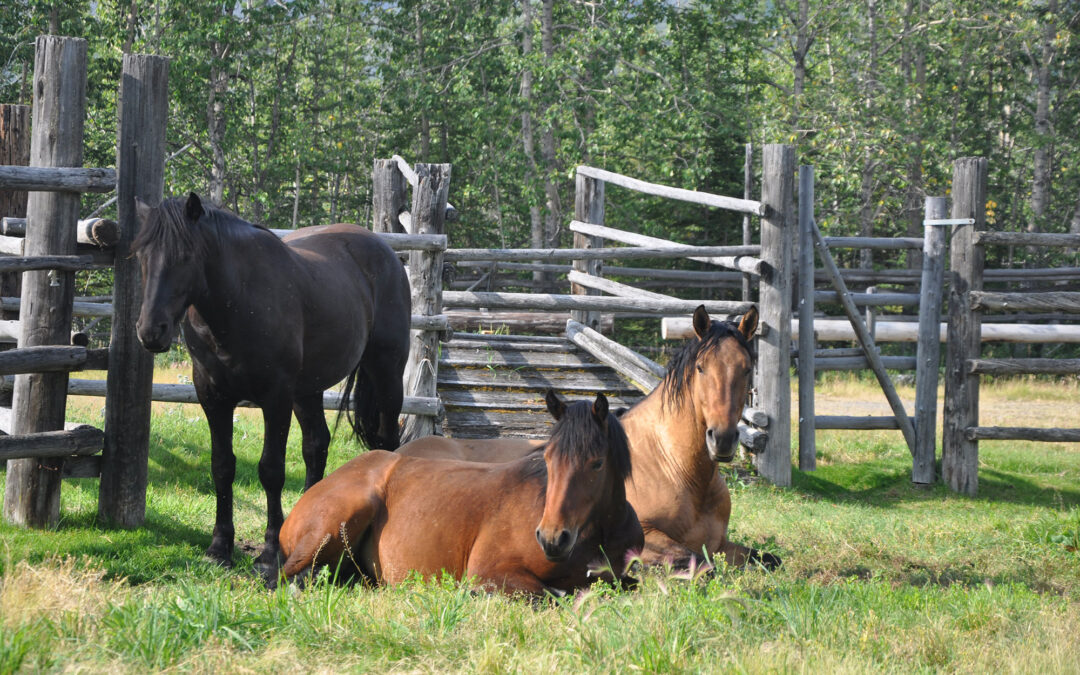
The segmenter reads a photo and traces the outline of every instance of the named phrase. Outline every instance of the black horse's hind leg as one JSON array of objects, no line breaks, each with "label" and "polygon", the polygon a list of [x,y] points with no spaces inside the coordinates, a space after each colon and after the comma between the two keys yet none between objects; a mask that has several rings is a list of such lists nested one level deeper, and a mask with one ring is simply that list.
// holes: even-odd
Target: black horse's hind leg
[{"label": "black horse's hind leg", "polygon": [[325,470],[331,437],[325,417],[322,392],[295,398],[293,409],[303,434],[302,450],[306,468],[305,491],[324,477]]},{"label": "black horse's hind leg", "polygon": [[378,415],[378,426],[375,435],[377,440],[371,447],[395,451],[400,445],[400,431],[398,422],[404,398],[402,375],[404,368],[404,360],[382,350],[377,345],[369,344],[361,360],[358,387],[368,387],[374,394]]},{"label": "black horse's hind leg", "polygon": [[264,439],[263,450],[258,466],[259,478],[266,495],[267,511],[267,521],[264,550],[256,560],[255,567],[264,577],[276,572],[280,564],[279,532],[284,519],[281,502],[281,495],[285,478],[285,458],[286,444],[292,416],[292,405],[288,396],[279,395],[264,401],[262,405],[264,421]]},{"label": "black horse's hind leg", "polygon": [[[236,459],[232,446],[234,403],[217,395],[201,386],[200,399],[209,427],[211,439],[211,470],[216,496],[216,515],[211,544],[205,552],[208,557],[227,567],[233,567],[232,556],[234,547],[233,500],[233,483],[236,471]],[[195,381],[198,387],[200,378],[196,375]]]}]

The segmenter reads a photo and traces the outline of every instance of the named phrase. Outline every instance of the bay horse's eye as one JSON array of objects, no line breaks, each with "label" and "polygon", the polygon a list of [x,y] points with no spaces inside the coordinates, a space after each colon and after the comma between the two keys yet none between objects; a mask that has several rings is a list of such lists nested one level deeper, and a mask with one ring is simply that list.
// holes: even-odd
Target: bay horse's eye
[{"label": "bay horse's eye", "polygon": [[603,459],[596,459],[590,464],[590,468],[595,471],[600,471],[603,467]]}]

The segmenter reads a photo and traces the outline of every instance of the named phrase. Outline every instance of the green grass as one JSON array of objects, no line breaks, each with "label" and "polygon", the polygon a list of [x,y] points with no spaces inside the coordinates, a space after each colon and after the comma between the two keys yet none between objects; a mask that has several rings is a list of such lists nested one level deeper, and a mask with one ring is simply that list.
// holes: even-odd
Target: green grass
[{"label": "green grass", "polygon": [[[262,539],[265,501],[255,473],[263,432],[256,412],[239,411],[236,432],[238,553],[236,570],[221,570],[201,557],[214,519],[206,422],[196,407],[160,403],[154,418],[146,525],[134,530],[105,529],[96,524],[97,480],[65,481],[61,524],[43,533],[0,524],[0,673],[71,670],[110,671],[421,671],[876,672],[961,671],[1077,672],[1080,637],[1080,445],[981,443],[979,497],[957,497],[942,486],[918,488],[909,484],[910,459],[897,432],[820,432],[818,471],[796,473],[792,489],[775,489],[740,467],[728,469],[733,495],[732,539],[782,555],[785,565],[776,572],[723,570],[694,580],[672,572],[650,571],[634,593],[598,586],[575,597],[543,604],[472,593],[468,586],[445,580],[380,589],[334,585],[323,579],[305,590],[265,591],[252,574],[251,559]],[[989,387],[987,413],[997,396],[1007,408],[1019,388],[1035,399],[1054,401],[1064,416],[1080,417],[1078,398],[1059,398],[1050,382]],[[299,498],[303,473],[296,425],[290,438],[285,503]],[[843,400],[881,398],[871,384],[830,379],[821,388]],[[331,467],[337,467],[359,450],[340,433],[332,446]],[[74,403],[73,418],[99,423],[100,400]],[[182,371],[162,370],[158,379],[174,382]]]}]

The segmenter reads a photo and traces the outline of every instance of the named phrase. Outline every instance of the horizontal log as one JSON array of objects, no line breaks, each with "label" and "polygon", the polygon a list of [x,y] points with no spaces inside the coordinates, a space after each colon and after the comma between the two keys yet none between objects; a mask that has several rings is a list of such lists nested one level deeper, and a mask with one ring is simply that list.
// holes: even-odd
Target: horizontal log
[{"label": "horizontal log", "polygon": [[[115,246],[119,239],[120,231],[118,223],[112,219],[94,218],[82,219],[78,221],[76,235],[79,244],[107,247]],[[25,237],[27,222],[26,218],[4,217],[0,222],[0,234],[15,237]]]},{"label": "horizontal log", "polygon": [[97,265],[92,257],[87,255],[53,255],[49,256],[6,256],[0,257],[0,272],[20,272],[38,270],[78,271],[81,270],[94,269]]},{"label": "horizontal log", "polygon": [[730,256],[731,247],[717,246],[693,246],[683,245],[667,247],[610,247],[590,249],[579,248],[497,249],[448,249],[445,254],[445,260],[449,262],[468,261],[507,261],[579,260],[644,259],[670,259],[699,257]]},{"label": "horizontal log", "polygon": [[[644,277],[648,279],[693,282],[698,282],[704,285],[713,285],[723,282],[741,282],[742,273],[734,271],[706,270],[680,270],[604,265],[604,274],[610,277]],[[557,274],[566,274],[572,269],[572,265],[565,265],[546,263],[521,263],[494,261],[464,261],[457,261],[455,265],[461,267],[490,269],[493,263],[498,271],[539,271]]]},{"label": "horizontal log", "polygon": [[969,373],[985,375],[1045,374],[1067,375],[1072,374],[1080,374],[1080,359],[1024,358],[1017,359],[971,359],[967,361]]},{"label": "horizontal log", "polygon": [[0,460],[52,457],[60,457],[95,454],[102,451],[104,440],[104,432],[94,427],[85,425],[68,430],[42,432],[26,434],[0,436]]},{"label": "horizontal log", "polygon": [[819,430],[899,430],[899,425],[895,417],[891,416],[837,416],[819,415],[814,418],[815,428]]},{"label": "horizontal log", "polygon": [[85,347],[77,346],[31,346],[0,352],[0,375],[41,372],[68,372],[79,369],[86,363],[88,351]]},{"label": "horizontal log", "polygon": [[823,238],[826,244],[830,249],[844,248],[851,249],[889,250],[906,249],[922,250],[924,238],[908,237],[849,237],[832,236]]},{"label": "horizontal log", "polygon": [[644,298],[658,300],[675,300],[673,297],[637,288],[601,277],[594,276],[587,273],[571,269],[567,277],[570,282],[586,287],[602,291],[618,297],[637,298]]},{"label": "horizontal log", "polygon": [[749,407],[745,407],[742,413],[742,419],[748,423],[761,428],[767,428],[769,424],[769,417],[767,413],[761,410]]},{"label": "horizontal log", "polygon": [[768,442],[768,432],[751,427],[745,424],[737,424],[740,444],[751,454],[757,454],[765,450]]},{"label": "horizontal log", "polygon": [[54,167],[0,166],[0,189],[26,191],[51,191],[105,193],[116,189],[116,170],[109,168]]},{"label": "horizontal log", "polygon": [[[97,302],[73,302],[73,316],[84,317],[111,317],[113,313],[113,306],[111,303]],[[19,311],[21,308],[21,298],[5,297],[0,299],[0,308],[6,311]]]},{"label": "horizontal log", "polygon": [[1060,311],[1072,313],[1080,313],[1080,292],[1047,292],[1029,293],[1013,292],[1009,293],[982,291],[970,291],[969,295],[972,311],[986,310],[1051,312]]},{"label": "horizontal log", "polygon": [[637,386],[645,393],[651,392],[660,382],[666,373],[666,369],[653,361],[606,337],[571,318],[566,325],[566,335],[569,340],[602,362],[610,366]]},{"label": "horizontal log", "polygon": [[[871,367],[865,356],[849,356],[847,357],[831,357],[825,358],[815,357],[814,366],[815,372],[826,371],[846,371],[867,369]],[[898,356],[881,356],[880,359],[885,368],[893,370],[915,370],[917,363],[916,357]]]},{"label": "horizontal log", "polygon": [[968,440],[976,441],[983,440],[1021,440],[1043,442],[1059,442],[1080,443],[1080,429],[1058,428],[1001,427],[968,427],[964,432]]},{"label": "horizontal log", "polygon": [[615,185],[646,194],[668,198],[761,216],[766,214],[766,207],[758,201],[728,197],[652,183],[596,168],[581,165],[576,168],[577,173]]},{"label": "horizontal log", "polygon": [[1080,248],[1080,234],[1063,234],[1016,232],[983,232],[974,232],[974,245],[1001,245],[1039,247],[1067,247]]},{"label": "horizontal log", "polygon": [[[574,232],[640,247],[676,247],[685,245],[673,241],[618,229],[612,227],[572,220],[569,225],[569,229]],[[717,255],[738,256],[761,256],[761,245],[734,245],[724,247],[727,251]],[[707,259],[691,258],[700,262],[711,262]]]},{"label": "horizontal log", "polygon": [[[866,355],[861,347],[856,347],[852,348],[844,348],[818,349],[814,350],[814,357],[827,359],[841,357],[862,356]],[[880,346],[876,349],[880,354]]]},{"label": "horizontal log", "polygon": [[[12,409],[9,407],[0,406],[0,433],[5,434],[11,434],[13,427],[13,418]],[[0,384],[0,388],[5,388],[7,393],[10,393],[11,387],[11,378],[5,378]],[[64,423],[64,429],[69,430],[74,429],[83,425],[79,423],[71,422]]]},{"label": "horizontal log", "polygon": [[446,315],[441,314],[428,316],[424,315],[414,315],[411,316],[410,328],[416,330],[445,331],[449,329],[449,321]]},{"label": "horizontal log", "polygon": [[[918,306],[920,299],[920,295],[916,293],[903,293],[883,292],[881,293],[848,293],[852,300],[857,306]],[[839,303],[839,296],[837,291],[821,290],[815,290],[814,295],[814,303]]]},{"label": "horizontal log", "polygon": [[449,308],[456,307],[473,308],[559,310],[614,311],[652,312],[658,315],[681,313],[691,314],[699,305],[704,305],[709,314],[726,315],[742,314],[754,307],[753,303],[740,301],[688,300],[675,299],[667,300],[597,296],[452,291],[444,291],[443,296],[443,306]]},{"label": "horizontal log", "polygon": [[[380,238],[396,251],[409,251],[413,250],[434,252],[447,250],[447,236],[441,234],[437,235],[394,233],[377,233]],[[275,229],[269,230],[280,238],[298,231],[293,229]]]}]

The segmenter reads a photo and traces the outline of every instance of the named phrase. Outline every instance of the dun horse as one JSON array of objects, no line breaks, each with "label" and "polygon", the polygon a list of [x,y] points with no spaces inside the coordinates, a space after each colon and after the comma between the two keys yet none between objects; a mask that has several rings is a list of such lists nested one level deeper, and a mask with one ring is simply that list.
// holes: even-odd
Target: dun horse
[{"label": "dun horse", "polygon": [[262,569],[277,569],[278,533],[282,522],[281,493],[285,477],[285,447],[293,411],[302,429],[307,489],[323,477],[330,438],[323,407],[323,391],[347,377],[344,411],[351,393],[356,433],[371,447],[394,449],[399,445],[398,420],[403,400],[402,375],[406,361],[411,310],[410,291],[402,265],[392,250],[373,233],[355,225],[340,224],[306,228],[279,240],[273,233],[225,211],[203,205],[195,193],[186,200],[169,199],[154,209],[138,201],[140,230],[132,246],[141,264],[144,292],[136,333],[144,346],[155,353],[167,350],[182,319],[184,338],[193,361],[193,382],[211,432],[211,469],[216,493],[216,521],[207,556],[231,566],[234,544],[232,485],[237,465],[232,446],[234,409],[241,400],[251,401],[263,409],[264,445],[257,471],[267,499],[266,547],[256,563]]},{"label": "dun horse", "polygon": [[[458,578],[473,577],[485,588],[514,592],[562,594],[591,583],[590,568],[598,564],[611,571],[606,575],[625,581],[625,554],[642,546],[643,532],[632,507],[626,501],[625,483],[632,471],[625,432],[600,393],[593,402],[564,403],[550,390],[545,400],[557,422],[543,450],[508,463],[490,464],[409,457],[377,450],[351,460],[303,494],[281,529],[281,550],[287,557],[281,571],[288,580],[324,564],[355,564],[366,578],[381,584],[399,583],[413,570],[427,577],[444,572]],[[415,448],[429,439],[414,441]]]},{"label": "dun horse", "polygon": [[[752,361],[749,342],[758,328],[757,309],[750,309],[739,323],[712,321],[702,305],[692,315],[695,337],[670,359],[667,375],[653,392],[622,415],[621,420],[629,440],[634,472],[626,484],[627,497],[639,516],[645,533],[644,563],[685,565],[704,552],[709,556],[722,553],[729,565],[741,566],[758,561],[770,568],[780,565],[778,557],[731,542],[727,536],[731,507],[730,493],[716,463],[732,461],[737,447],[739,422],[748,392]],[[531,451],[536,443],[525,440],[469,440],[443,439],[426,443],[412,442],[399,449],[399,454],[491,462],[510,461]]]}]

